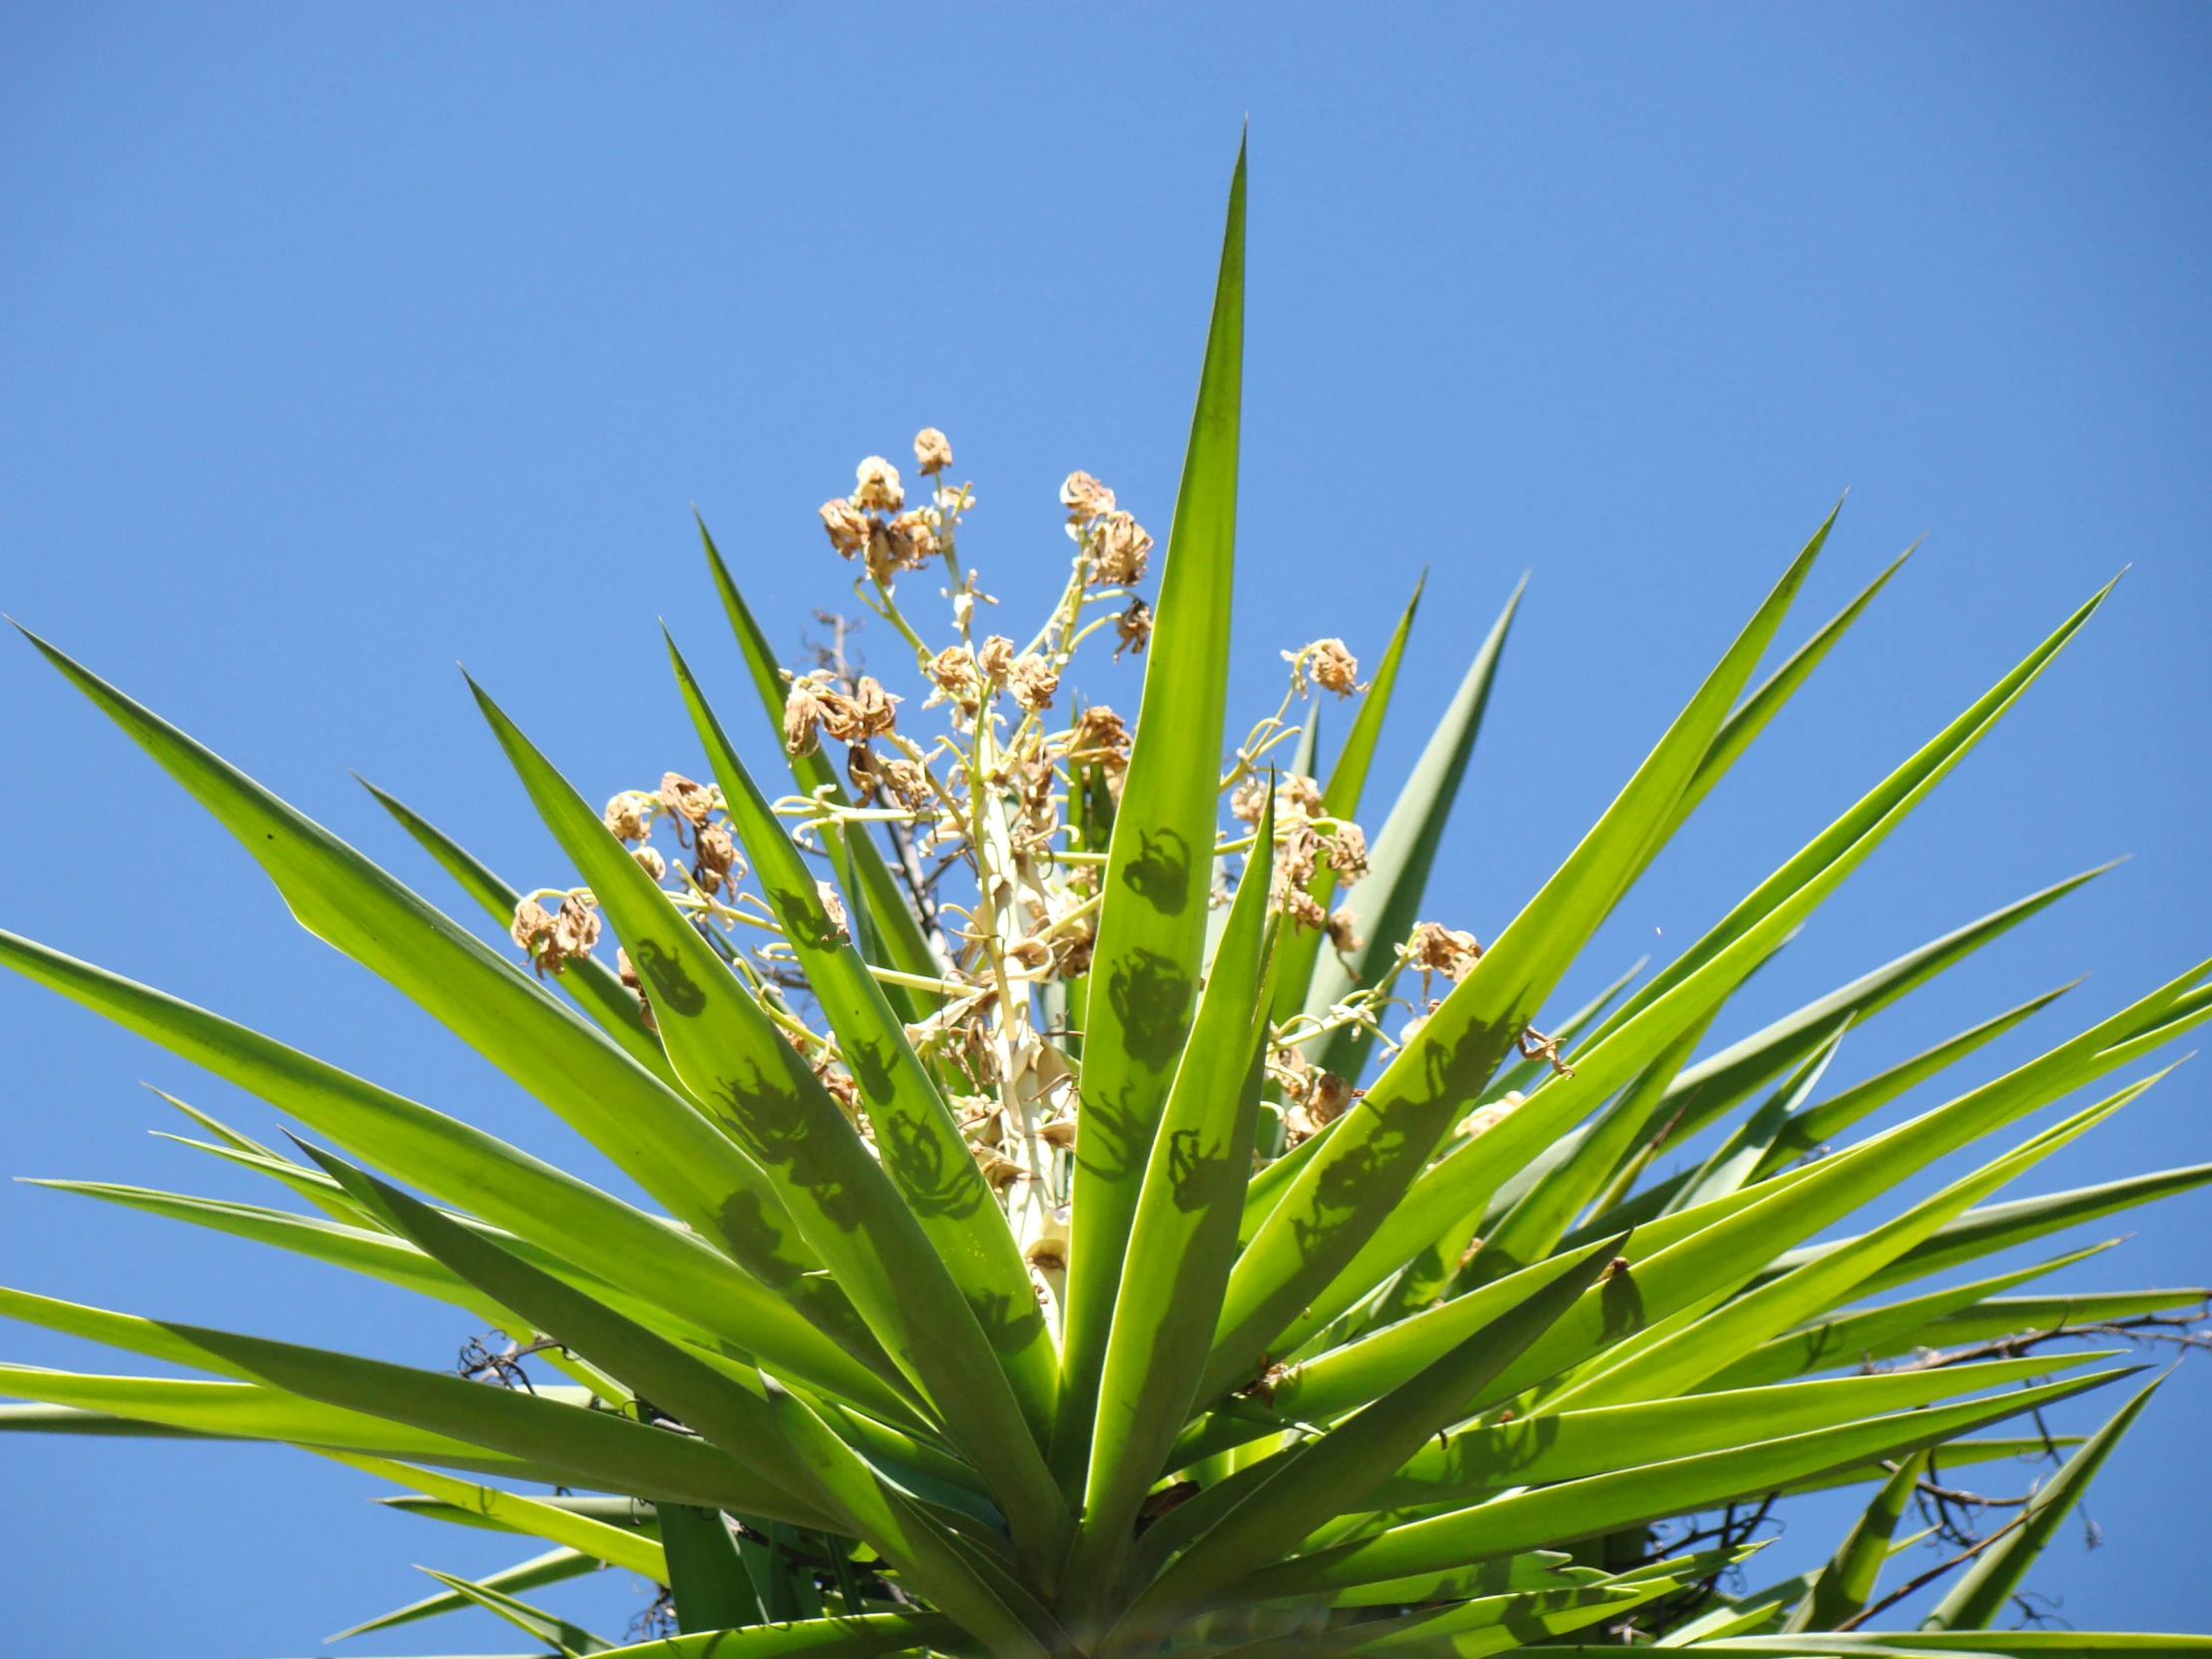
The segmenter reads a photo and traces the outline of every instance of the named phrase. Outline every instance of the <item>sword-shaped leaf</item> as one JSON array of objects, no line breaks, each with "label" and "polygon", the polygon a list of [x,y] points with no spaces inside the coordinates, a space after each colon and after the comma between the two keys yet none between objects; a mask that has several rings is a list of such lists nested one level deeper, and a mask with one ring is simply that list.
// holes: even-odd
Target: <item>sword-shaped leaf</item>
[{"label": "sword-shaped leaf", "polygon": [[2116,1412],[2066,1463],[2054,1477],[2039,1487],[2028,1499],[2013,1530],[1990,1545],[1923,1622],[1924,1628],[1936,1630],[1980,1630],[2006,1609],[2031,1564],[2067,1514],[2080,1499],[2103,1463],[2164,1381],[2163,1376],[2149,1383]]},{"label": "sword-shaped leaf", "polygon": [[448,1590],[555,1648],[566,1659],[581,1659],[585,1656],[612,1651],[614,1644],[578,1625],[521,1601],[507,1593],[468,1579],[427,1568],[418,1568]]},{"label": "sword-shaped leaf", "polygon": [[1816,1574],[1808,1592],[1784,1623],[1785,1630],[1833,1630],[1840,1623],[1861,1613],[1870,1601],[1881,1570],[1888,1559],[1897,1525],[1929,1467],[1930,1455],[1925,1450],[1903,1459],[1828,1561]]},{"label": "sword-shaped leaf", "polygon": [[1232,1279],[1202,1398],[1252,1374],[1261,1357],[1311,1298],[1335,1279],[1422,1171],[1460,1110],[1469,1105],[1636,873],[1651,837],[1658,834],[1810,569],[1823,537],[1817,536],[1801,553],[1601,819],[1334,1130],[1323,1150],[1306,1162],[1241,1258]]},{"label": "sword-shaped leaf", "polygon": [[[759,1170],[693,1108],[609,1038],[523,971],[338,838],[236,769],[36,636],[27,636],[49,660],[225,826],[267,870],[300,924],[393,984],[558,1114],[672,1212],[728,1246],[756,1272],[781,1260],[795,1276],[816,1268]],[[744,1215],[750,1224],[735,1236],[726,1231],[731,1216]]]},{"label": "sword-shaped leaf", "polygon": [[803,1317],[794,1305],[695,1237],[473,1127],[376,1086],[221,1017],[1,930],[0,961],[252,1092],[383,1170],[465,1208],[502,1227],[798,1376],[900,1417],[910,1413],[901,1396],[874,1372]]},{"label": "sword-shaped leaf", "polygon": [[1233,178],[1205,358],[1166,554],[1135,739],[1114,821],[1089,981],[1062,1340],[1062,1381],[1051,1459],[1064,1491],[1080,1493],[1127,1242],[1160,1114],[1190,1027],[1209,914],[1210,867],[1219,812],[1219,761],[1226,704],[1235,547],[1244,327],[1245,158],[1242,145]]},{"label": "sword-shaped leaf", "polygon": [[1373,1538],[1328,1547],[1261,1570],[1234,1587],[1237,1598],[1253,1600],[1422,1572],[1530,1547],[1533,1539],[1556,1542],[1592,1536],[1774,1490],[1796,1479],[1878,1456],[1905,1454],[2131,1374],[2124,1370],[2008,1392],[1993,1402],[1967,1402],[1776,1438],[1747,1446],[1619,1470],[1494,1499],[1487,1503],[1388,1530]]},{"label": "sword-shaped leaf", "polygon": [[[1477,737],[1501,653],[1527,582],[1525,577],[1516,586],[1475,655],[1371,847],[1368,872],[1346,894],[1342,906],[1358,915],[1365,943],[1343,963],[1333,956],[1316,964],[1303,1010],[1318,1020],[1341,998],[1380,979],[1395,962],[1395,948],[1409,935]],[[1368,1061],[1374,1036],[1362,1027],[1347,1026],[1332,1036],[1317,1061],[1323,1068],[1356,1080]],[[1419,599],[1418,589],[1393,639],[1387,664],[1391,672]],[[1388,690],[1380,678],[1361,719],[1374,707],[1379,736],[1382,706],[1377,699]],[[1328,797],[1332,813],[1351,817],[1352,805],[1340,808]],[[1359,791],[1346,791],[1355,803]]]},{"label": "sword-shaped leaf", "polygon": [[1081,1533],[1068,1573],[1071,1589],[1113,1582],[1140,1508],[1190,1410],[1234,1256],[1236,1228],[1252,1158],[1272,994],[1272,952],[1282,949],[1279,931],[1266,923],[1274,853],[1275,797],[1271,787],[1261,815],[1253,856],[1246,865],[1151,1152],[1130,1239],[1100,1390]]},{"label": "sword-shaped leaf", "polygon": [[[482,1587],[510,1595],[596,1571],[602,1564],[597,1558],[563,1546],[474,1581]],[[417,1601],[335,1633],[324,1640],[334,1642],[465,1609],[476,1604],[454,1592],[448,1591]]]},{"label": "sword-shaped leaf", "polygon": [[909,1612],[837,1617],[762,1625],[746,1629],[658,1639],[610,1651],[617,1659],[865,1659],[922,1648],[958,1650],[964,1634],[957,1621],[936,1613]]},{"label": "sword-shaped leaf", "polygon": [[[790,1214],[873,1335],[933,1405],[956,1444],[991,1483],[1035,1569],[1047,1558],[1057,1567],[1073,1524],[981,1324],[913,1210],[824,1085],[749,990],[578,795],[484,693],[477,699],[546,824],[588,880],[649,986],[669,1057],[690,1090],[759,1161]],[[824,937],[835,930],[821,897],[810,890],[801,922]]]}]

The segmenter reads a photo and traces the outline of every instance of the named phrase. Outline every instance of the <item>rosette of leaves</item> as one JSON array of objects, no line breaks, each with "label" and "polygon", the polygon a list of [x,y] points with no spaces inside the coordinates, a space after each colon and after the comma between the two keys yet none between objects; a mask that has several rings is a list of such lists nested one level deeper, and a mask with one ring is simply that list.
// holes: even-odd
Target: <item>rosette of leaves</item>
[{"label": "rosette of leaves", "polygon": [[[1977,1049],[2053,1002],[2054,990],[1840,1091],[1820,1081],[1843,1036],[2087,879],[2078,875],[1962,926],[1750,1034],[1707,1046],[1742,985],[2027,690],[2100,605],[2100,592],[1653,977],[1558,1019],[1546,1005],[1624,892],[1890,579],[1894,565],[1760,678],[1829,529],[1814,534],[1569,857],[1395,1041],[1382,1034],[1407,936],[1507,639],[1508,604],[1394,802],[1350,898],[1366,941],[1305,926],[1273,880],[1284,792],[1242,841],[1224,838],[1222,767],[1240,421],[1245,204],[1239,157],[1202,374],[1125,771],[1060,777],[1069,868],[1089,871],[1096,939],[1015,988],[1061,1068],[1056,1251],[986,1176],[957,1104],[973,1079],[927,1039],[934,1015],[985,978],[918,913],[878,830],[812,748],[791,761],[825,863],[809,863],[680,657],[676,671],[787,971],[766,977],[654,877],[488,696],[477,696],[527,795],[591,889],[645,999],[586,954],[546,980],[51,645],[38,648],[255,854],[304,926],[401,990],[586,1137],[659,1206],[638,1207],[470,1126],[221,1016],[10,933],[0,961],[264,1099],[300,1129],[295,1156],[198,1114],[205,1151],[275,1181],[294,1203],[266,1207],[94,1183],[54,1184],[313,1257],[448,1302],[510,1343],[462,1377],[5,1291],[0,1313],[207,1375],[202,1381],[0,1367],[10,1429],[281,1440],[393,1480],[416,1515],[515,1533],[541,1551],[484,1580],[438,1574],[434,1593],[347,1634],[486,1608],[544,1652],[740,1656],[1462,1655],[1627,1641],[1761,1654],[2149,1652],[2208,1639],[1990,1629],[2149,1387],[2084,1444],[2049,1441],[2035,1411],[2136,1370],[2056,1338],[2163,1329],[2199,1290],[2009,1295],[2091,1251],[1952,1284],[1977,1259],[2205,1182],[2211,1165],[2023,1199],[1995,1195],[2151,1086],[2137,1064],[2212,1013],[2212,962],[2190,965],[1996,1077],[1957,1081]],[[2072,1455],[1998,1526],[1961,1544],[1941,1603],[1918,1631],[1873,1630],[1902,1516],[1976,1462],[2052,1447]],[[1745,1592],[1750,1517],[1795,1494],[1857,1483],[1868,1511],[1816,1573]],[[666,1586],[675,1633],[620,1649],[528,1599],[602,1563]],[[1413,614],[1408,610],[1319,791],[1328,816],[1357,813]],[[1279,1059],[1300,1043],[1314,1068],[1367,1086],[1292,1145]],[[504,924],[521,894],[393,801],[415,836]],[[713,544],[709,559],[776,732],[789,694]],[[1971,1147],[1967,1171],[1929,1192],[1922,1173]],[[1912,1090],[1923,1104],[1862,1129]]]}]

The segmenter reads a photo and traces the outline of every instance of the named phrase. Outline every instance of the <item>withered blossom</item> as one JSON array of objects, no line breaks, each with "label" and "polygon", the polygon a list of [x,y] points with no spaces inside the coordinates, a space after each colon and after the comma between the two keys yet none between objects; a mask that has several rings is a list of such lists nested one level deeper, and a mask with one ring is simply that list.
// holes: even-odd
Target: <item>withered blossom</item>
[{"label": "withered blossom", "polygon": [[855,806],[862,808],[870,806],[882,781],[874,754],[865,743],[855,743],[848,749],[846,757],[846,773]]},{"label": "withered blossom", "polygon": [[1340,638],[1326,638],[1315,642],[1308,648],[1310,669],[1316,685],[1345,698],[1366,688],[1357,682],[1359,664]]},{"label": "withered blossom", "polygon": [[856,488],[851,498],[852,506],[896,513],[903,505],[903,491],[898,471],[881,456],[867,456],[856,467]]},{"label": "withered blossom", "polygon": [[627,842],[644,839],[650,831],[650,803],[633,792],[626,791],[615,796],[607,803],[603,817],[606,827],[617,838]]},{"label": "withered blossom", "polygon": [[666,863],[662,854],[654,847],[647,845],[633,849],[632,856],[656,883],[663,879],[666,873]]},{"label": "withered blossom", "polygon": [[871,521],[850,502],[840,498],[825,502],[820,510],[820,516],[834,549],[843,557],[850,559],[868,544]]},{"label": "withered blossom", "polygon": [[1483,947],[1472,933],[1448,928],[1435,922],[1420,922],[1414,928],[1405,948],[1407,963],[1424,973],[1442,972],[1455,983],[1463,979],[1481,955]]},{"label": "withered blossom", "polygon": [[1131,586],[1142,580],[1146,571],[1153,540],[1128,512],[1116,510],[1107,514],[1097,533],[1093,581],[1109,586]]},{"label": "withered blossom", "polygon": [[618,946],[617,957],[617,971],[620,982],[638,996],[643,1022],[648,1030],[657,1031],[657,1022],[650,998],[634,965],[628,957],[626,951]]},{"label": "withered blossom", "polygon": [[1342,954],[1350,955],[1359,951],[1367,941],[1356,931],[1357,913],[1349,910],[1339,910],[1329,914],[1327,928],[1332,947]]},{"label": "withered blossom", "polygon": [[743,866],[734,839],[726,827],[720,824],[711,824],[701,828],[697,835],[694,859],[694,872],[702,887],[711,895],[721,887],[734,887],[735,880],[743,874]]},{"label": "withered blossom", "polygon": [[965,645],[954,645],[946,648],[930,661],[924,672],[962,711],[971,712],[978,707],[981,685],[975,657]]},{"label": "withered blossom", "polygon": [[1481,1135],[1505,1120],[1526,1101],[1518,1091],[1507,1091],[1498,1102],[1477,1108],[1456,1126],[1455,1134],[1472,1139]]},{"label": "withered blossom", "polygon": [[1059,682],[1059,673],[1046,658],[1030,653],[1016,661],[1010,670],[1009,681],[1013,694],[1024,711],[1037,712],[1049,709]]},{"label": "withered blossom", "polygon": [[509,934],[530,957],[534,970],[542,977],[548,970],[558,976],[572,960],[588,955],[601,932],[601,921],[592,903],[585,896],[572,892],[565,895],[556,911],[549,913],[533,899],[526,898],[517,903]]},{"label": "withered blossom", "polygon": [[1079,712],[1069,731],[1066,757],[1071,765],[1098,762],[1113,771],[1126,767],[1131,747],[1130,735],[1122,718],[1107,706],[1093,705]]},{"label": "withered blossom", "polygon": [[1091,474],[1078,470],[1069,474],[1061,487],[1059,499],[1068,512],[1069,524],[1079,525],[1116,509],[1114,492]]},{"label": "withered blossom", "polygon": [[1140,598],[1132,597],[1128,607],[1116,617],[1117,645],[1113,656],[1117,662],[1125,650],[1136,656],[1142,655],[1148,645],[1153,625],[1152,609]]},{"label": "withered blossom", "polygon": [[1339,886],[1348,886],[1369,874],[1369,845],[1363,830],[1357,824],[1345,823],[1339,825],[1330,837],[1329,850],[1331,865]]},{"label": "withered blossom", "polygon": [[808,678],[798,678],[791,684],[786,701],[783,730],[786,752],[795,756],[813,752],[819,745],[818,730],[830,711],[824,688]]},{"label": "withered blossom", "polygon": [[917,470],[924,475],[936,475],[951,465],[953,458],[947,437],[943,432],[933,427],[926,427],[917,433],[912,443]]},{"label": "withered blossom", "polygon": [[677,817],[695,826],[706,822],[717,804],[714,790],[671,771],[665,774],[658,792],[658,799],[663,807]]},{"label": "withered blossom", "polygon": [[919,764],[899,758],[880,758],[875,767],[882,785],[906,810],[918,812],[930,806],[932,793],[925,770]]},{"label": "withered blossom", "polygon": [[839,941],[849,943],[848,918],[843,904],[833,885],[827,880],[817,880],[818,896]]},{"label": "withered blossom", "polygon": [[874,677],[862,675],[858,678],[851,697],[858,736],[861,740],[890,733],[895,725],[895,707],[903,698],[887,693]]},{"label": "withered blossom", "polygon": [[888,556],[893,567],[900,569],[916,569],[938,554],[940,544],[937,532],[919,509],[898,514],[882,527]]},{"label": "withered blossom", "polygon": [[974,658],[975,666],[988,682],[996,684],[1004,681],[1014,659],[1014,644],[1009,638],[995,634],[988,637],[977,650]]}]

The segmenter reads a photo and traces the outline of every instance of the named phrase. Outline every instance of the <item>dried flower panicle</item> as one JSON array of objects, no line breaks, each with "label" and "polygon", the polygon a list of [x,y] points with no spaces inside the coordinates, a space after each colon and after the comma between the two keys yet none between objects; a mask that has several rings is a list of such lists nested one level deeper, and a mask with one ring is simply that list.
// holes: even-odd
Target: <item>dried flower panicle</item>
[{"label": "dried flower panicle", "polygon": [[[834,774],[817,760],[799,769],[800,791],[773,804],[796,843],[817,856],[859,833],[880,851],[932,953],[920,966],[931,1010],[906,1029],[916,1052],[944,1084],[984,1179],[1000,1199],[1047,1308],[1062,1294],[1081,1108],[1067,1020],[1079,1002],[1036,995],[1037,989],[1092,972],[1112,829],[1134,748],[1130,725],[1111,708],[1082,701],[1058,721],[1050,712],[1077,684],[1074,660],[1086,639],[1111,632],[1115,659],[1148,649],[1154,614],[1135,588],[1146,578],[1154,540],[1100,478],[1073,471],[1058,491],[1075,554],[1052,612],[1035,632],[987,625],[995,605],[955,543],[972,491],[948,480],[952,447],[939,429],[915,434],[913,504],[895,466],[875,454],[859,462],[850,494],[824,504],[819,516],[835,552],[860,566],[855,596],[909,648],[925,697],[908,704],[847,650],[854,622],[818,611],[835,630],[805,671],[785,674],[782,740],[792,758],[844,747]],[[839,891],[824,880],[810,902],[739,891],[747,871],[719,789],[670,771],[655,790],[625,790],[607,801],[603,821],[673,903],[736,969],[871,1147],[859,1059],[821,1023],[805,972],[814,950],[851,934]],[[1352,909],[1329,910],[1333,894],[1367,875],[1372,851],[1360,826],[1332,816],[1314,778],[1277,771],[1269,905],[1349,959],[1366,949]],[[1332,636],[1288,652],[1292,681],[1281,708],[1238,747],[1228,808],[1242,826],[1257,826],[1299,696],[1360,691],[1358,660]],[[1298,1053],[1319,1030],[1276,1030],[1267,1059],[1285,1147],[1297,1147],[1351,1110],[1359,1091]],[[588,889],[547,890],[518,902],[511,934],[537,973],[557,973],[592,950],[602,922]],[[1482,950],[1473,935],[1424,922],[1398,951],[1420,974],[1462,979]],[[899,574],[936,566],[951,629],[935,633],[893,587]],[[1350,992],[1321,1023],[1380,1029],[1396,997],[1384,980]],[[1218,868],[1207,902],[1226,905],[1241,831],[1233,827],[1211,847],[1190,847],[1192,869]],[[619,950],[616,970],[652,1024],[651,981]],[[1530,1030],[1521,1047],[1557,1060],[1556,1045]],[[652,843],[665,818],[680,851]],[[1496,1120],[1478,1113],[1460,1126],[1472,1134]]]}]

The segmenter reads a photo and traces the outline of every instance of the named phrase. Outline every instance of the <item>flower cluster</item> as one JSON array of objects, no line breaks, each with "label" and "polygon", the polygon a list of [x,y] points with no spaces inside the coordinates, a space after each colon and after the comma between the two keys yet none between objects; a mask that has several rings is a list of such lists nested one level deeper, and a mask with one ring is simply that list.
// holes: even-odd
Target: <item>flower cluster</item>
[{"label": "flower cluster", "polygon": [[[926,503],[910,508],[896,468],[877,455],[860,462],[851,494],[825,504],[820,516],[837,553],[860,564],[853,596],[907,651],[920,701],[905,713],[944,711],[935,730],[901,716],[903,699],[847,651],[860,622],[818,611],[836,630],[811,666],[786,671],[779,720],[783,750],[796,763],[842,745],[841,789],[812,761],[814,788],[774,804],[802,847],[821,851],[831,833],[875,838],[927,950],[928,968],[870,966],[913,1010],[906,1034],[943,1089],[989,1185],[999,1194],[1048,1303],[1064,1270],[1079,1091],[1068,1013],[1091,962],[1113,826],[1133,752],[1131,728],[1111,707],[1070,696],[1068,674],[1083,642],[1110,627],[1117,657],[1146,648],[1153,614],[1141,593],[1154,541],[1101,479],[1072,471],[1058,492],[1074,554],[1057,602],[1028,640],[977,626],[979,608],[997,606],[959,557],[958,538],[973,492],[945,481],[953,452],[934,427],[914,438],[915,465],[932,486]],[[872,1134],[835,1032],[822,1028],[774,911],[751,891],[718,789],[669,772],[655,790],[625,790],[608,802],[604,822],[739,974],[860,1130]],[[1280,747],[1298,736],[1292,705],[1321,691],[1345,698],[1363,691],[1358,660],[1342,639],[1325,638],[1283,655],[1291,667],[1281,707],[1251,730],[1220,784],[1235,827],[1218,840],[1213,859],[1230,885],[1248,863],[1272,779],[1275,807],[1270,905],[1350,958],[1366,948],[1351,910],[1329,908],[1333,895],[1369,874],[1368,837],[1311,776],[1281,768]],[[1350,1081],[1307,1057],[1307,1047],[1350,1025],[1394,1049],[1380,1025],[1403,969],[1461,979],[1481,952],[1472,935],[1425,923],[1382,962],[1382,974],[1320,1016],[1301,1015],[1273,1032],[1266,1064],[1274,1157],[1323,1130],[1359,1099]],[[579,888],[549,910],[534,893],[516,910],[514,937],[540,972],[556,972],[591,949],[600,921],[590,893]],[[893,579],[938,562],[950,627],[932,629],[900,603]],[[825,880],[821,896],[838,930],[848,929],[837,891]],[[645,986],[619,951],[616,970],[644,1003]],[[665,824],[673,851],[652,844]]]}]

